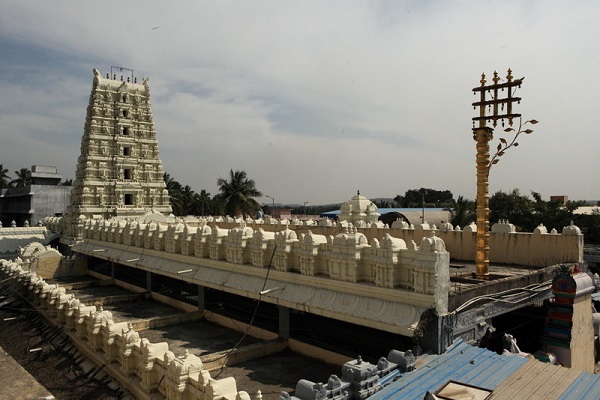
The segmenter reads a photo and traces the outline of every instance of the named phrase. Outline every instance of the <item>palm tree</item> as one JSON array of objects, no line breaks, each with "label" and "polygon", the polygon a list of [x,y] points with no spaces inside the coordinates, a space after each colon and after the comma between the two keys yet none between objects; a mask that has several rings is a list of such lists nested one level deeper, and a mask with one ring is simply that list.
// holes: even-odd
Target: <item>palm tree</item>
[{"label": "palm tree", "polygon": [[17,178],[11,181],[11,184],[15,186],[16,187],[24,187],[30,184],[31,180],[30,175],[30,170],[27,168],[22,168],[18,171],[15,171]]},{"label": "palm tree", "polygon": [[182,215],[183,210],[182,191],[182,185],[173,178],[166,172],[162,175],[168,192],[170,197],[170,202],[174,215]]},{"label": "palm tree", "polygon": [[262,193],[255,188],[255,182],[251,179],[247,179],[247,175],[245,171],[235,170],[237,171],[230,170],[229,176],[229,180],[223,178],[219,178],[217,183],[225,204],[225,213],[232,216],[242,215],[245,217],[252,214],[260,205],[252,198],[262,196]]},{"label": "palm tree", "polygon": [[195,214],[198,214],[204,216],[206,211],[209,211],[210,204],[211,200],[210,195],[205,189],[202,189],[200,193],[195,194],[194,204],[194,208]]},{"label": "palm tree", "polygon": [[450,202],[451,204],[451,210],[450,210],[452,217],[451,221],[450,221],[453,226],[458,226],[462,227],[466,226],[475,219],[475,203],[472,201],[463,198],[463,196],[458,196],[457,200],[452,199]]},{"label": "palm tree", "polygon": [[220,193],[216,195],[215,195],[210,202],[210,210],[207,212],[211,215],[224,215],[225,213],[225,206],[224,195]]},{"label": "palm tree", "polygon": [[190,212],[194,201],[195,195],[196,194],[191,188],[189,185],[185,185],[181,190],[181,194],[182,206],[183,215],[190,215]]},{"label": "palm tree", "polygon": [[4,168],[3,164],[0,164],[0,189],[3,189],[8,188],[11,186],[11,182],[10,178],[7,173],[10,171],[6,168]]}]

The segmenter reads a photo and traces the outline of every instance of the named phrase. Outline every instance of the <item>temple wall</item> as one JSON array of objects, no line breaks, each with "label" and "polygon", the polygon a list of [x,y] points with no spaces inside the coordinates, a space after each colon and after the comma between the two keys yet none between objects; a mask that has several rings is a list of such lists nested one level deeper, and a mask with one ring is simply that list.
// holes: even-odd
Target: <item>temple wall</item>
[{"label": "temple wall", "polygon": [[[579,234],[540,233],[504,232],[492,232],[490,234],[490,262],[496,264],[507,264],[537,267],[544,267],[560,263],[579,262],[583,260],[583,235]],[[475,261],[475,248],[476,228],[466,227],[460,230],[436,230],[436,236],[440,237],[444,242],[452,260],[457,261]],[[420,229],[420,227],[401,229],[400,228],[374,227],[357,227],[357,231],[365,235],[369,242],[375,238],[380,238],[386,233],[406,241],[413,240],[417,243],[429,235],[431,229]],[[312,233],[324,235],[337,235],[343,231],[344,227],[337,224],[328,226],[291,224],[247,224],[251,227],[259,227],[267,231],[275,232],[287,228],[301,232],[310,229]],[[231,228],[237,226],[236,222],[219,223],[220,228]]]},{"label": "temple wall", "polygon": [[[298,230],[298,233],[285,224],[283,230],[270,235],[264,232],[268,225],[256,225],[254,229],[243,221],[230,229],[222,228],[215,223],[210,227],[201,223],[174,221],[170,223],[151,222],[146,225],[135,220],[120,224],[116,220],[88,219],[82,227],[83,240],[101,241],[144,248],[160,252],[162,257],[175,260],[181,257],[195,257],[264,269],[271,264],[275,271],[297,273],[310,277],[320,277],[329,278],[327,287],[335,288],[335,281],[373,285],[377,287],[401,290],[396,301],[421,307],[434,308],[441,314],[447,313],[449,279],[449,259],[442,240],[429,230],[419,241],[419,246],[412,239],[407,241],[392,237],[389,230],[366,231],[372,236],[376,232],[383,236],[370,239],[357,228],[347,227],[335,235],[313,234],[312,230]],[[194,255],[189,254],[190,243],[194,243]]]}]

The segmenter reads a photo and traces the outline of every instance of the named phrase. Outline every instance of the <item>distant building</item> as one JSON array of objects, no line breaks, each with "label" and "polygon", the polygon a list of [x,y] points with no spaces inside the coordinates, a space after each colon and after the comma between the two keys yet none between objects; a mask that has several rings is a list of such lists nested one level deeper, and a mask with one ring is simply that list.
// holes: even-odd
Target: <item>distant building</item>
[{"label": "distant building", "polygon": [[550,201],[553,202],[558,202],[562,204],[562,205],[566,205],[568,202],[569,201],[568,196],[564,195],[560,195],[556,196],[550,196]]},{"label": "distant building", "polygon": [[27,224],[31,225],[36,225],[46,217],[58,216],[62,216],[66,211],[69,200],[69,196],[72,186],[66,186],[60,185],[63,176],[57,172],[57,168],[54,166],[33,165],[29,177],[32,183],[24,187],[3,189],[0,193],[0,216],[3,227],[7,227],[11,225],[13,220],[19,228]]},{"label": "distant building", "polygon": [[291,209],[274,209],[273,212],[273,217],[275,218],[284,219],[288,219],[288,220],[292,219],[292,214]]}]

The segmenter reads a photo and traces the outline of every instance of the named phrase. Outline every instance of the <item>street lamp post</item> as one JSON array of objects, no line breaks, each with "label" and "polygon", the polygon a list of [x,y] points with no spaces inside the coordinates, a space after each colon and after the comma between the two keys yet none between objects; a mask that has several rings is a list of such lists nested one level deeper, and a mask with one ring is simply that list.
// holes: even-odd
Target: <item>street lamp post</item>
[{"label": "street lamp post", "polygon": [[421,195],[422,193],[422,224],[425,224],[425,193],[427,192],[426,190],[422,190]]},{"label": "street lamp post", "polygon": [[270,195],[265,195],[265,197],[270,198],[272,201],[272,216],[274,217],[275,204],[275,200],[274,197],[268,196]]},{"label": "street lamp post", "polygon": [[[476,277],[480,279],[489,279],[489,179],[489,168],[498,161],[496,157],[501,156],[508,146],[506,140],[502,139],[492,162],[490,162],[489,143],[493,138],[493,128],[487,126],[485,122],[492,122],[493,127],[497,127],[497,123],[499,119],[504,127],[504,119],[508,120],[509,127],[513,125],[513,119],[522,117],[512,112],[512,106],[514,102],[520,102],[521,98],[513,97],[513,88],[520,87],[524,78],[513,80],[512,72],[509,68],[505,83],[499,83],[500,79],[496,70],[494,73],[493,84],[486,86],[485,73],[480,80],[481,86],[472,89],[475,94],[480,93],[480,101],[472,104],[474,108],[479,107],[479,116],[473,118],[473,137],[477,144],[476,168],[477,174],[477,221],[476,244]],[[515,130],[507,127],[506,131]],[[474,126],[477,121],[479,126]],[[515,144],[514,139],[511,145]]]},{"label": "street lamp post", "polygon": [[304,214],[306,217],[306,206],[308,202],[306,201],[304,201]]}]

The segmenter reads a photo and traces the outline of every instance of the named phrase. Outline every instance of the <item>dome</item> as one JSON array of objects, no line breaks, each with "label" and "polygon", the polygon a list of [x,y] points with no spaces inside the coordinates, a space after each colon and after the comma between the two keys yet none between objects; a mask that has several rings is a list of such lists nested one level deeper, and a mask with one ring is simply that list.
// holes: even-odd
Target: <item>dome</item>
[{"label": "dome", "polygon": [[574,225],[573,221],[571,221],[569,226],[564,227],[562,231],[562,234],[565,235],[581,235],[581,231],[580,228],[575,225]]},{"label": "dome", "polygon": [[340,210],[341,211],[338,217],[340,221],[347,221],[355,224],[358,221],[363,221],[366,223],[371,224],[377,221],[380,215],[377,211],[377,206],[367,198],[361,195],[359,191],[357,194],[348,201],[343,204]]}]

